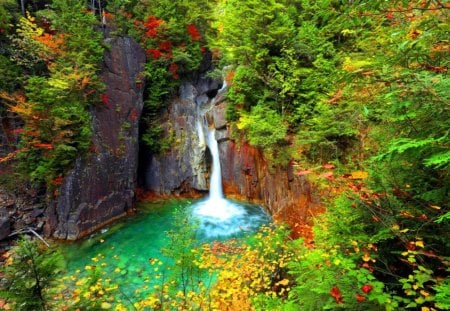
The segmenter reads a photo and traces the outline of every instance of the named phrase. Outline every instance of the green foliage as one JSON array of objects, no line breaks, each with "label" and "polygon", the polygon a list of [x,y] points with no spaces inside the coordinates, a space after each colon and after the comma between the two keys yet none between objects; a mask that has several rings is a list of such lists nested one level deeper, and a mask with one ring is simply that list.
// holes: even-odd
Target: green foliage
[{"label": "green foliage", "polygon": [[45,63],[41,55],[45,53],[45,46],[36,40],[35,38],[41,36],[45,31],[35,23],[35,19],[29,15],[26,17],[20,17],[19,22],[16,29],[16,33],[10,37],[11,41],[11,59],[16,63],[32,74],[38,74],[43,71],[45,71]]},{"label": "green foliage", "polygon": [[169,299],[164,297],[165,292],[163,290],[160,294],[161,305],[172,303],[178,300],[178,305],[182,308],[187,307],[191,298],[189,294],[199,292],[204,282],[208,277],[208,273],[197,265],[196,262],[198,255],[195,251],[199,244],[197,233],[198,226],[195,222],[195,218],[188,216],[185,211],[177,210],[174,214],[174,221],[176,225],[174,229],[166,233],[168,239],[167,243],[162,249],[162,253],[169,261],[167,267],[167,273],[164,278],[166,279],[166,286],[162,285],[161,289],[166,287],[170,297]]},{"label": "green foliage", "polygon": [[[26,101],[22,96],[17,96],[16,103],[11,109],[21,117],[25,124],[20,145],[19,168],[35,182],[39,184],[44,182],[49,188],[59,185],[65,172],[70,168],[76,158],[87,151],[91,143],[91,124],[89,106],[99,102],[103,85],[98,74],[103,54],[102,34],[93,28],[98,22],[94,15],[86,12],[84,1],[53,1],[51,9],[37,12],[38,17],[21,18],[16,36],[11,39],[15,47],[12,59],[32,74],[27,80],[25,87]],[[38,26],[43,23],[47,22],[45,27]],[[47,68],[37,68],[42,65]]]},{"label": "green foliage", "polygon": [[436,305],[438,308],[445,309],[449,309],[450,307],[450,279],[447,278],[446,280],[439,285],[434,287],[436,291]]},{"label": "green foliage", "polygon": [[8,58],[0,54],[0,76],[4,77],[0,82],[0,90],[5,91],[11,93],[17,90],[21,87],[22,81],[22,76],[21,78],[22,73],[19,67]]},{"label": "green foliage", "polygon": [[210,15],[210,2],[202,0],[192,1],[161,1],[149,3],[149,1],[143,0],[139,1],[111,1],[106,8],[112,13],[113,25],[121,30],[127,32],[135,38],[147,52],[148,58],[144,74],[146,83],[145,95],[144,126],[143,142],[149,147],[152,153],[164,152],[165,143],[159,142],[161,131],[159,125],[158,115],[165,106],[168,99],[174,95],[182,80],[193,76],[200,65],[206,50],[205,34],[208,30]]},{"label": "green foliage", "polygon": [[11,257],[3,268],[4,278],[0,284],[0,293],[1,297],[12,303],[16,310],[48,310],[52,304],[53,297],[56,293],[51,291],[58,279],[62,266],[62,258],[60,254],[51,249],[46,248],[37,241],[32,241],[25,238],[18,241],[17,245],[13,248]]},{"label": "green foliage", "polygon": [[248,133],[248,138],[250,143],[255,146],[268,149],[270,148],[274,148],[282,142],[286,135],[287,128],[283,123],[281,116],[271,109],[264,106],[259,105],[252,108],[249,114],[243,114],[240,119],[238,125],[239,129],[245,129]]},{"label": "green foliage", "polygon": [[[220,48],[223,54],[223,62],[234,67],[235,74],[230,82],[230,89],[227,95],[230,103],[227,114],[229,120],[236,121],[240,112],[250,112],[252,106],[266,106],[279,114],[290,131],[302,129],[305,133],[317,124],[310,119],[321,115],[316,106],[325,101],[336,80],[336,67],[338,63],[335,36],[343,26],[339,6],[333,1],[300,1],[296,2],[286,1],[277,2],[267,1],[262,3],[255,1],[225,1],[218,8],[216,26],[218,31],[217,40],[212,44]],[[314,128],[322,138],[327,135]],[[303,133],[301,140],[305,139],[309,135]],[[251,137],[250,141],[259,140],[259,138]],[[332,144],[339,145],[332,137]],[[264,139],[264,131],[259,134]]]},{"label": "green foliage", "polygon": [[10,27],[10,23],[12,20],[13,16],[13,12],[17,5],[14,0],[2,0],[0,3],[0,38],[3,39],[2,37],[3,37],[5,33],[9,32]]},{"label": "green foliage", "polygon": [[94,14],[86,11],[86,5],[85,1],[79,0],[70,0],[66,1],[60,0],[52,0],[51,10],[47,11],[42,11],[41,14],[51,20],[53,28],[62,33],[67,34],[67,38],[65,44],[66,53],[60,59],[63,66],[69,64],[73,67],[83,72],[97,71],[101,62],[103,54],[102,37],[102,33],[94,28],[99,23]]}]

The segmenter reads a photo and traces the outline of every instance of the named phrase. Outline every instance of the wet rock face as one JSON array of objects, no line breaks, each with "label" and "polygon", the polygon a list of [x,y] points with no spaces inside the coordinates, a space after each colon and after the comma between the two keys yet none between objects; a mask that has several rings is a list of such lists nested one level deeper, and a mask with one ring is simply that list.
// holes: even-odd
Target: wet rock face
[{"label": "wet rock face", "polygon": [[226,101],[219,97],[211,112],[214,118],[214,123],[216,130],[216,138],[219,144],[219,148],[224,192],[227,196],[234,197],[241,200],[257,202],[266,206],[274,217],[281,219],[293,218],[300,223],[308,223],[311,216],[319,212],[320,206],[318,196],[314,194],[314,190],[303,176],[295,176],[292,164],[284,166],[272,167],[265,158],[263,153],[256,148],[242,142],[238,142],[232,139],[231,130],[226,123],[224,124],[226,108]]},{"label": "wet rock face", "polygon": [[242,200],[259,202],[266,206],[274,217],[285,220],[289,217],[296,217],[296,221],[300,223],[308,223],[311,215],[314,215],[319,212],[320,205],[319,198],[314,194],[314,190],[303,176],[295,176],[293,173],[293,168],[290,164],[284,167],[271,167],[260,151],[253,147],[246,144],[241,144],[237,145],[235,141],[229,140],[218,144],[219,148],[222,168],[222,179],[225,193],[229,196],[233,196]]},{"label": "wet rock face", "polygon": [[245,143],[235,141],[232,137],[230,128],[226,121],[226,102],[224,96],[224,90],[219,90],[213,100],[207,95],[212,93],[211,89],[219,87],[206,80],[201,80],[196,85],[187,83],[182,86],[179,97],[171,103],[162,122],[167,134],[171,131],[175,138],[175,143],[171,151],[157,156],[150,156],[151,160],[146,170],[146,182],[147,188],[159,194],[190,194],[198,190],[209,190],[208,180],[210,169],[210,162],[207,148],[200,138],[196,124],[199,115],[205,114],[205,121],[216,129],[215,135],[219,145],[222,174],[222,179],[225,195],[242,200],[257,202],[265,205],[274,216],[283,219],[288,217],[302,223],[306,223],[319,209],[319,201],[311,186],[303,176],[295,176],[292,164],[284,167],[273,167],[267,161],[261,151]]},{"label": "wet rock face", "polygon": [[145,165],[145,187],[149,190],[161,195],[167,195],[172,194],[194,196],[209,189],[208,176],[211,162],[205,141],[200,138],[199,131],[203,122],[207,122],[202,117],[203,111],[209,107],[211,99],[220,87],[218,82],[210,78],[200,77],[196,83],[190,83],[186,82],[181,85],[178,97],[171,102],[168,109],[161,118],[161,124],[165,132],[165,137],[172,137],[173,142],[171,150],[160,155],[145,155],[149,159]]},{"label": "wet rock face", "polygon": [[145,53],[132,38],[113,38],[106,41],[110,47],[105,53],[102,77],[106,87],[104,104],[92,108],[93,124],[93,151],[86,156],[80,156],[77,160],[74,168],[64,179],[63,183],[58,191],[58,196],[46,211],[46,217],[45,234],[56,238],[74,240],[123,215],[133,206],[137,176],[138,156],[138,124],[143,106],[143,89],[140,79],[140,75],[144,68],[145,60]]}]

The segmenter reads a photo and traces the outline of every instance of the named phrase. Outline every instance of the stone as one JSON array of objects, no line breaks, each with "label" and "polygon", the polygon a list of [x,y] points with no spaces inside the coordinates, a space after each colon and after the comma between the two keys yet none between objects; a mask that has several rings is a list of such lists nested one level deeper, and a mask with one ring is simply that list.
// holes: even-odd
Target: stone
[{"label": "stone", "polygon": [[224,102],[220,104],[215,106],[214,106],[212,110],[213,114],[214,124],[215,129],[219,129],[218,130],[226,128],[227,123],[226,116],[226,103]]},{"label": "stone", "polygon": [[9,217],[3,216],[0,215],[0,241],[8,237],[11,233],[11,226]]},{"label": "stone", "polygon": [[35,218],[40,216],[44,213],[44,209],[42,208],[34,208],[31,213],[31,218]]},{"label": "stone", "polygon": [[217,141],[219,144],[226,141],[230,139],[230,134],[227,128],[220,130],[216,130],[215,135],[215,137]]},{"label": "stone", "polygon": [[169,151],[161,155],[155,155],[149,154],[145,164],[145,187],[150,190],[159,194],[184,194],[188,193],[192,194],[208,190],[208,183],[206,175],[208,168],[205,162],[206,144],[198,137],[198,125],[200,121],[198,113],[200,108],[197,103],[202,106],[207,99],[203,94],[198,95],[197,85],[187,83],[183,83],[180,88],[180,95],[170,103],[169,108],[161,117],[161,125],[167,135],[174,135],[173,139],[177,142]]},{"label": "stone", "polygon": [[106,43],[110,46],[104,56],[104,68],[102,72],[102,78],[106,86],[105,94],[108,99],[108,105],[99,105],[92,108],[93,126],[93,147],[95,151],[76,160],[74,167],[64,178],[63,182],[58,191],[60,195],[50,204],[45,213],[46,222],[44,228],[46,235],[61,239],[75,240],[124,215],[132,208],[134,200],[137,181],[139,120],[143,106],[143,89],[142,84],[137,82],[144,68],[145,60],[145,51],[132,39],[127,37],[106,38]]}]

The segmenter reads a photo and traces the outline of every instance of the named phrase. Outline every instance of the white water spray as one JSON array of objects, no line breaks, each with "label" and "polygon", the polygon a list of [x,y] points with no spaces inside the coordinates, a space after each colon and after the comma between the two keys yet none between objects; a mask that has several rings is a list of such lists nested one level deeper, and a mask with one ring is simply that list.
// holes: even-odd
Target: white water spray
[{"label": "white water spray", "polygon": [[210,180],[210,190],[209,199],[215,201],[223,199],[222,179],[221,174],[220,156],[219,155],[218,143],[215,137],[215,130],[213,129],[208,132],[208,136],[207,143],[211,153],[212,159],[212,170]]},{"label": "white water spray", "polygon": [[209,196],[206,201],[202,201],[195,205],[194,210],[194,214],[199,218],[209,218],[210,221],[221,222],[226,221],[238,216],[242,216],[245,212],[244,208],[237,204],[224,198],[222,186],[222,178],[218,144],[215,138],[215,130],[213,129],[208,130],[207,142],[212,158],[212,170],[210,178],[210,191]]}]

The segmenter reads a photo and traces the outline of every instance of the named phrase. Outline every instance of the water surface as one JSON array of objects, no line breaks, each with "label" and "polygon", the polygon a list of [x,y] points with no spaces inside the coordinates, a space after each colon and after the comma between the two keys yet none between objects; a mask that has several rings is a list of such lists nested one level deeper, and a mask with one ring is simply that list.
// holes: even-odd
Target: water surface
[{"label": "water surface", "polygon": [[138,213],[106,228],[82,240],[60,246],[67,261],[67,267],[70,275],[79,269],[83,274],[87,265],[100,265],[109,277],[114,277],[114,282],[119,283],[122,289],[130,294],[142,286],[149,280],[151,268],[148,261],[154,258],[164,259],[161,250],[169,240],[165,233],[175,228],[174,217],[175,210],[186,213],[186,217],[192,216],[199,225],[197,230],[199,242],[209,242],[215,240],[224,240],[236,237],[244,237],[256,231],[260,226],[269,222],[270,218],[260,206],[236,202],[224,199],[211,201],[210,198],[196,201],[184,200],[170,200],[151,203],[141,203],[138,207]]}]

